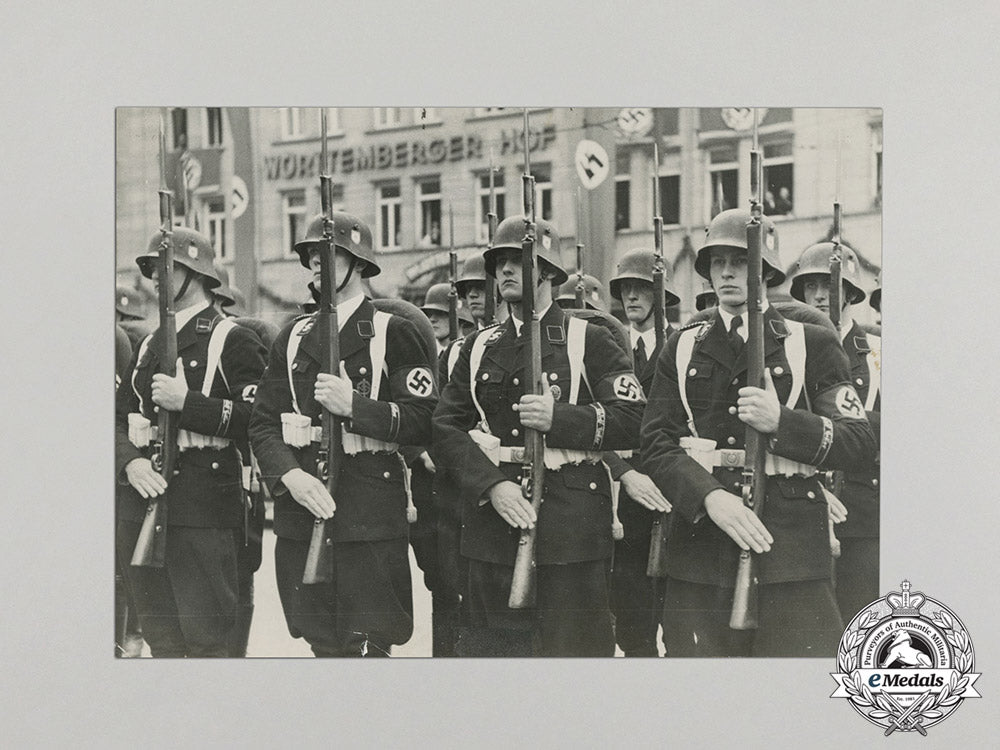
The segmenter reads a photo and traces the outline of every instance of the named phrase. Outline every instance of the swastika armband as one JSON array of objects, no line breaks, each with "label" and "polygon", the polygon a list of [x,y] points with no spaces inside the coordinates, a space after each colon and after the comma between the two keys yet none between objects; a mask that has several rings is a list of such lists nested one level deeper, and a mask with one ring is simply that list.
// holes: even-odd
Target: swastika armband
[{"label": "swastika armband", "polygon": [[605,402],[613,400],[636,402],[645,402],[645,395],[639,382],[634,373],[628,371],[609,374],[597,384],[593,395],[595,400]]},{"label": "swastika armband", "polygon": [[433,378],[429,369],[425,367],[415,367],[410,370],[405,379],[405,384],[408,391],[413,395],[422,398],[429,397],[433,392]]}]

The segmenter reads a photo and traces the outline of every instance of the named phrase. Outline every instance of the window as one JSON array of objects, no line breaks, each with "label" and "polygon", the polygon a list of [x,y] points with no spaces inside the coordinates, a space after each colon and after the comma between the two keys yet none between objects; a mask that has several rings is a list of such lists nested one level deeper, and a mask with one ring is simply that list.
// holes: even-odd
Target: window
[{"label": "window", "polygon": [[793,210],[793,144],[789,141],[763,145],[764,167],[764,193],[763,206],[764,214],[774,216],[791,214]]},{"label": "window", "polygon": [[172,148],[176,150],[188,148],[187,125],[187,113],[186,109],[180,108],[173,108],[171,112],[172,140]]},{"label": "window", "polygon": [[628,175],[619,175],[615,177],[615,227],[616,231],[629,229],[631,225],[630,218],[631,202],[630,179]]},{"label": "window", "polygon": [[294,139],[301,138],[303,134],[302,129],[302,125],[301,108],[293,107],[280,108],[281,135],[282,139]]},{"label": "window", "polygon": [[[479,228],[477,242],[488,242],[488,217],[490,209],[490,192],[489,187],[490,183],[489,172],[477,176],[477,208],[476,223]],[[505,202],[505,185],[503,169],[497,168],[494,173],[494,191],[498,224],[506,217]]]},{"label": "window", "polygon": [[223,121],[222,108],[206,108],[206,137],[205,142],[208,147],[219,147],[223,145]]},{"label": "window", "polygon": [[709,177],[706,187],[705,205],[707,209],[706,214],[706,223],[722,211],[738,207],[739,187],[739,176],[737,148],[735,144],[709,150]]},{"label": "window", "polygon": [[294,244],[303,238],[306,230],[306,203],[304,191],[298,190],[291,192],[284,193],[282,197],[283,226],[283,246],[287,254],[295,255]]},{"label": "window", "polygon": [[664,225],[680,225],[680,175],[659,175],[659,195],[660,203],[659,210],[663,219]]},{"label": "window", "polygon": [[551,180],[551,164],[539,164],[531,167],[535,180],[535,208],[536,218],[551,220],[553,209],[553,192]]},{"label": "window", "polygon": [[415,107],[413,110],[414,123],[418,125],[425,123],[440,122],[436,112],[436,108],[430,107]]},{"label": "window", "polygon": [[217,259],[224,260],[228,258],[225,228],[227,215],[225,196],[218,195],[209,197],[206,201],[208,237],[215,251]]},{"label": "window", "polygon": [[378,129],[394,127],[400,125],[400,121],[401,108],[397,107],[377,107],[373,108],[374,116],[374,127]]},{"label": "window", "polygon": [[380,247],[384,249],[395,249],[400,247],[401,213],[402,201],[399,183],[379,186],[377,190],[377,231]]},{"label": "window", "polygon": [[442,222],[440,178],[422,180],[417,183],[417,245],[422,248],[435,247],[440,247],[442,243]]}]

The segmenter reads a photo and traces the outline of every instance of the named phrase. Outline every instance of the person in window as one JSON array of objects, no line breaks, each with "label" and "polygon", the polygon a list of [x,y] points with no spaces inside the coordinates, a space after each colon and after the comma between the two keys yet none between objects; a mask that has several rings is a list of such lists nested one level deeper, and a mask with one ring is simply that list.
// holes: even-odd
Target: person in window
[{"label": "person in window", "polygon": [[775,213],[778,215],[784,215],[792,213],[793,207],[790,189],[786,186],[779,187],[779,189],[776,201],[776,208]]}]

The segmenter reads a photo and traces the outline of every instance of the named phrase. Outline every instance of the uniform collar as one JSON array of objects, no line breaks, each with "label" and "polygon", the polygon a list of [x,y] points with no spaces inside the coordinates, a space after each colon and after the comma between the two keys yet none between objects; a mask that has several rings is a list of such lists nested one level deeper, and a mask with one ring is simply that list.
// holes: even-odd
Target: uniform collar
[{"label": "uniform collar", "polygon": [[846,342],[847,338],[855,328],[855,320],[851,318],[846,320],[842,319],[840,329],[840,336],[842,343]]},{"label": "uniform collar", "polygon": [[631,346],[634,351],[637,348],[639,340],[643,340],[648,357],[655,347],[656,339],[656,332],[654,327],[649,328],[646,332],[640,332],[630,325],[629,332]]},{"label": "uniform collar", "polygon": [[[521,328],[523,324],[517,317],[511,309],[510,319],[514,328],[515,335],[520,336]],[[540,311],[538,315],[539,320],[541,320],[545,317],[552,305],[551,301],[550,304]]]},{"label": "uniform collar", "polygon": [[[733,318],[737,317],[718,306],[718,313],[723,323],[725,332],[728,333],[730,330]],[[748,339],[748,312],[746,311],[740,314],[743,323],[737,332],[745,343]],[[769,302],[765,299],[762,306],[762,311],[766,313],[769,307]]]},{"label": "uniform collar", "polygon": [[[213,307],[211,302],[203,301],[205,302],[198,302],[183,309],[175,313],[175,330],[179,331],[183,329],[198,313]],[[213,313],[217,312],[213,308]],[[211,317],[215,318],[215,313]]]},{"label": "uniform collar", "polygon": [[359,293],[353,297],[338,303],[337,307],[338,325],[338,330],[343,330],[344,326],[348,320],[359,308],[365,298],[364,293]]}]

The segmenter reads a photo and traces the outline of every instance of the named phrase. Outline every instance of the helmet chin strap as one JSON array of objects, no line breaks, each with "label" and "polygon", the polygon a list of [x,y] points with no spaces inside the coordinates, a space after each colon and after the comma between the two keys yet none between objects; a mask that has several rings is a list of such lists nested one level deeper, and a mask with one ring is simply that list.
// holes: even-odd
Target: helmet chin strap
[{"label": "helmet chin strap", "polygon": [[174,302],[177,303],[180,299],[184,297],[195,274],[189,269],[185,268],[185,278],[174,297]]},{"label": "helmet chin strap", "polygon": [[336,292],[339,293],[344,289],[349,282],[357,265],[357,258],[351,255],[347,272],[343,281],[336,287]]}]

